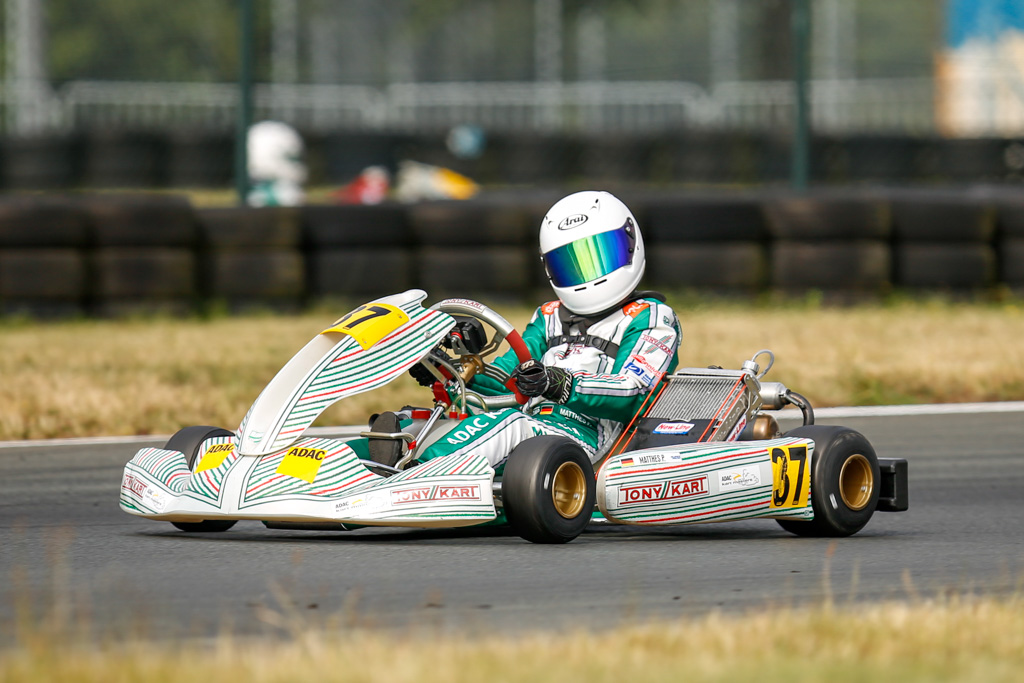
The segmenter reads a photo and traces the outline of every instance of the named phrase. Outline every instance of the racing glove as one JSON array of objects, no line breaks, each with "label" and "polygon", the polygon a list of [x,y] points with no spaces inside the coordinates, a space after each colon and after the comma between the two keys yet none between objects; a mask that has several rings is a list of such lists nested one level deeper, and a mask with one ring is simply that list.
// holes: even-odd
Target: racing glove
[{"label": "racing glove", "polygon": [[513,371],[511,376],[518,390],[525,396],[531,398],[541,396],[556,403],[563,404],[568,401],[572,387],[572,375],[567,371],[559,367],[546,366],[533,358],[522,363]]}]

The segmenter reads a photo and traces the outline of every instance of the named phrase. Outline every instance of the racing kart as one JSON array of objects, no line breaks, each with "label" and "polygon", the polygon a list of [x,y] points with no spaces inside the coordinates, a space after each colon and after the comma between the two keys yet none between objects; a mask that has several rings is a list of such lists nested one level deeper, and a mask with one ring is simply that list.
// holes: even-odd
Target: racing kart
[{"label": "racing kart", "polygon": [[[411,290],[359,306],[316,336],[287,363],[258,396],[235,432],[212,426],[189,426],[174,434],[163,448],[141,448],[124,468],[119,504],[126,513],[168,522],[187,532],[223,532],[240,520],[260,520],[269,528],[340,530],[365,526],[460,527],[506,520],[520,536],[532,542],[559,543],[573,540],[593,520],[614,524],[659,525],[769,518],[800,536],[847,536],[860,530],[876,512],[908,509],[907,460],[878,458],[864,435],[842,427],[815,425],[811,403],[779,383],[762,380],[775,358],[769,350],[760,351],[738,369],[685,368],[662,378],[608,453],[593,464],[578,445],[562,437],[538,436],[524,441],[495,469],[481,455],[450,455],[419,462],[417,454],[484,411],[519,405],[526,400],[522,395],[484,396],[470,388],[472,378],[483,374],[514,388],[507,373],[487,361],[506,341],[522,362],[531,356],[525,343],[509,322],[481,302],[450,298],[425,309],[423,290]],[[347,439],[304,435],[328,405],[389,383],[429,356],[425,366],[435,376],[433,409],[406,409],[403,429],[361,432],[362,437],[392,446],[399,457],[391,463],[360,456]],[[803,426],[782,434],[771,412],[791,404],[802,410]],[[768,358],[764,371],[757,359]]]}]

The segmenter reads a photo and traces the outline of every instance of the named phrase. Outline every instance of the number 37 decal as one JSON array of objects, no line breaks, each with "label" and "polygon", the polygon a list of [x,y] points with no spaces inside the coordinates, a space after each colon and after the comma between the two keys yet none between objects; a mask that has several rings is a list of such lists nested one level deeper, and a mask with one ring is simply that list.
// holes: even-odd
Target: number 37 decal
[{"label": "number 37 decal", "polygon": [[775,447],[770,450],[773,474],[773,492],[770,508],[793,508],[806,507],[810,488],[810,466],[807,446],[802,444],[782,447]]}]

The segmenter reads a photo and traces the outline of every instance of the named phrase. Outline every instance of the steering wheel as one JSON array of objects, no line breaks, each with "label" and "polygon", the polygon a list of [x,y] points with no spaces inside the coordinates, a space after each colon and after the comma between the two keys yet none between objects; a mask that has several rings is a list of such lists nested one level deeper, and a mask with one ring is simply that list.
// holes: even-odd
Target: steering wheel
[{"label": "steering wheel", "polygon": [[[516,406],[526,403],[528,399],[515,388],[509,373],[483,360],[497,351],[503,341],[507,341],[521,363],[532,358],[529,349],[519,333],[504,317],[485,305],[468,299],[447,299],[434,304],[431,308],[448,314],[470,317],[488,325],[495,331],[478,354],[454,349],[459,367],[446,367],[453,377],[446,378],[433,368],[431,363],[424,363],[439,379],[455,379],[459,382],[463,398],[486,410]],[[499,396],[483,396],[466,388],[471,379],[478,374],[489,377],[508,387],[513,393]]]}]

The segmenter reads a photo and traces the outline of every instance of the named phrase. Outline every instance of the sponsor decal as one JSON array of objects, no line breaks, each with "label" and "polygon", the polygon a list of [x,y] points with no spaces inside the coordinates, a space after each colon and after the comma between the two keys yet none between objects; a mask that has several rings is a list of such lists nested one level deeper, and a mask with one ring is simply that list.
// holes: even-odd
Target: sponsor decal
[{"label": "sponsor decal", "polygon": [[620,487],[618,494],[618,502],[619,506],[626,505],[681,499],[709,495],[708,478],[705,474],[700,476],[654,484],[627,486]]},{"label": "sponsor decal", "polygon": [[565,218],[558,224],[557,229],[560,230],[567,230],[575,228],[585,224],[588,220],[588,216],[585,214],[573,214]]},{"label": "sponsor decal", "polygon": [[450,298],[439,303],[444,304],[455,304],[466,305],[479,310],[485,309],[485,306],[479,302],[467,299],[459,298]]},{"label": "sponsor decal", "polygon": [[631,302],[622,309],[624,314],[630,317],[635,318],[643,311],[649,308],[650,304],[646,302]]},{"label": "sponsor decal", "polygon": [[677,454],[655,453],[649,453],[645,454],[637,454],[619,461],[626,466],[646,466],[662,464],[670,462],[677,462],[681,460],[681,455]]},{"label": "sponsor decal", "polygon": [[649,386],[655,383],[662,373],[653,367],[644,356],[633,354],[622,368],[626,373],[634,375],[646,385]]},{"label": "sponsor decal", "polygon": [[391,504],[396,505],[429,501],[464,500],[480,500],[480,485],[465,485],[463,486],[429,486],[401,489],[391,491]]},{"label": "sponsor decal", "polygon": [[726,441],[732,442],[737,440],[747,424],[746,416],[743,416],[738,422],[730,433],[726,439]]},{"label": "sponsor decal", "polygon": [[550,315],[554,314],[559,307],[560,301],[552,301],[544,304],[541,308],[541,312],[546,315]]},{"label": "sponsor decal", "polygon": [[198,473],[219,467],[230,454],[234,451],[235,443],[225,443],[223,444],[216,444],[209,447],[204,454],[195,470]]},{"label": "sponsor decal", "polygon": [[379,492],[371,494],[337,502],[335,506],[335,513],[338,514],[363,512],[364,513],[371,513],[390,507],[390,503],[386,494]]},{"label": "sponsor decal", "polygon": [[751,488],[761,485],[761,478],[757,467],[744,467],[739,469],[721,470],[716,472],[715,476],[718,482],[720,492],[726,492],[739,489]]},{"label": "sponsor decal", "polygon": [[654,434],[673,434],[684,435],[689,433],[695,425],[693,423],[683,422],[662,422],[653,431]]},{"label": "sponsor decal", "polygon": [[168,496],[162,491],[152,486],[148,486],[143,493],[142,498],[144,503],[156,511],[161,512],[165,509],[169,501]]},{"label": "sponsor decal", "polygon": [[285,475],[304,480],[312,484],[316,477],[324,459],[327,455],[326,451],[322,449],[303,447],[290,447],[277,469],[276,473]]},{"label": "sponsor decal", "polygon": [[324,330],[321,334],[334,332],[349,335],[364,349],[368,349],[392,332],[409,321],[409,316],[401,309],[393,305],[381,303],[361,305],[338,320],[330,327]]},{"label": "sponsor decal", "polygon": [[647,334],[643,334],[640,341],[649,345],[644,351],[646,353],[652,352],[655,348],[659,349],[667,354],[671,355],[674,353],[663,340],[651,336]]},{"label": "sponsor decal", "polygon": [[489,426],[483,417],[478,416],[471,421],[467,420],[468,424],[464,427],[452,431],[446,440],[450,445],[459,445],[467,441],[474,435],[482,431]]},{"label": "sponsor decal", "polygon": [[127,490],[137,496],[141,496],[144,492],[147,486],[146,482],[131,474],[126,474],[122,484],[122,488]]}]

